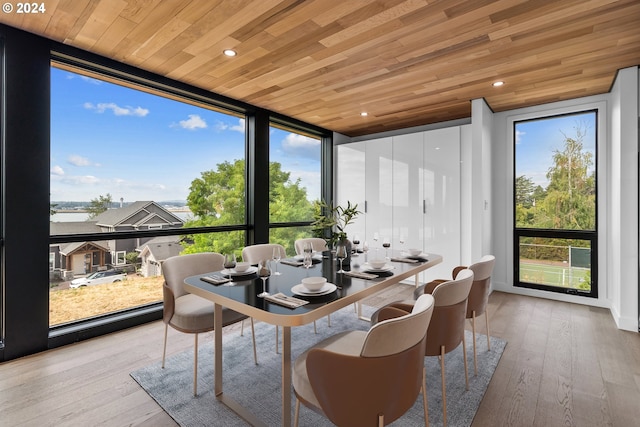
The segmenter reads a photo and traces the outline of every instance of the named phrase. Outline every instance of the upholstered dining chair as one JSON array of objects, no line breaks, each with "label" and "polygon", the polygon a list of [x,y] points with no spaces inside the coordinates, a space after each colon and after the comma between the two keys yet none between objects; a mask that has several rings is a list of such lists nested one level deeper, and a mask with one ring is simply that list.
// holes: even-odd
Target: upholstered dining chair
[{"label": "upholstered dining chair", "polygon": [[[435,300],[435,307],[427,333],[425,356],[439,356],[441,367],[442,399],[443,421],[445,426],[447,420],[446,397],[445,361],[445,354],[455,350],[462,343],[462,349],[465,373],[466,389],[469,388],[465,337],[464,337],[467,303],[473,281],[474,273],[468,269],[462,269],[457,275],[456,279],[439,283],[431,293]],[[407,312],[412,311],[414,301],[401,301],[389,304],[376,312],[372,317],[372,323],[383,321],[391,309]],[[423,295],[430,293],[424,293],[417,298],[421,299]]]},{"label": "upholstered dining chair", "polygon": [[304,251],[304,243],[311,243],[314,252],[323,252],[329,250],[325,239],[312,237],[313,238],[305,238],[297,239],[294,243],[295,250],[297,255],[302,255]]},{"label": "upholstered dining chair", "polygon": [[[207,300],[196,295],[186,292],[183,285],[186,277],[222,270],[224,262],[224,256],[217,253],[207,252],[170,257],[162,263],[162,270],[164,278],[163,291],[163,303],[164,309],[163,320],[165,324],[163,354],[162,359],[162,368],[164,369],[165,362],[167,338],[169,326],[181,332],[194,334],[194,371],[193,394],[197,395],[198,340],[198,334],[214,330],[214,304]],[[223,308],[223,326],[241,321],[248,316],[244,315],[229,309]],[[257,357],[255,335],[253,333],[253,342],[254,360],[257,365]],[[253,318],[251,322],[253,332]]]},{"label": "upholstered dining chair", "polygon": [[[429,295],[423,295],[415,303],[410,313],[390,308],[388,313],[382,313],[389,318],[376,324],[367,331],[348,331],[332,336],[309,349],[296,359],[293,369],[293,383],[296,399],[294,425],[298,425],[300,403],[325,416],[333,423],[339,426],[387,425],[397,419],[413,406],[418,395],[422,389],[425,425],[428,425],[428,411],[424,368],[425,338],[434,307],[434,298]],[[401,316],[393,318],[397,314]]]},{"label": "upholstered dining chair", "polygon": [[[490,282],[495,263],[495,256],[491,255],[485,255],[477,262],[467,267],[463,266],[455,267],[452,272],[452,278],[455,279],[460,271],[466,268],[472,270],[474,274],[474,278],[468,300],[466,318],[471,320],[473,336],[474,362],[474,372],[477,376],[476,327],[475,320],[477,316],[485,315],[485,319],[487,340],[487,347],[490,351],[490,336],[488,307],[488,299],[490,291]],[[428,283],[425,286],[423,292],[431,293],[436,286],[446,280],[439,279]]]}]

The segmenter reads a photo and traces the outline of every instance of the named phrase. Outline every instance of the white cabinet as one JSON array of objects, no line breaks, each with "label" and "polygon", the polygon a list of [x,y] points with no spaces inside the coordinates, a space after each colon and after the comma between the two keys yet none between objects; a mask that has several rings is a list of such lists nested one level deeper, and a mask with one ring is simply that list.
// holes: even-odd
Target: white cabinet
[{"label": "white cabinet", "polygon": [[[421,281],[450,277],[452,268],[460,264],[460,197],[460,165],[461,127],[446,128],[376,139],[338,146],[336,152],[336,203],[345,204],[347,200],[358,204],[360,210],[364,212],[347,230],[350,238],[357,234],[361,241],[368,241],[373,256],[378,246],[380,256],[385,256],[381,241],[385,238],[391,239],[392,248],[398,249],[419,248],[443,255],[443,263],[422,274]],[[374,233],[378,233],[379,241],[373,242]]]}]

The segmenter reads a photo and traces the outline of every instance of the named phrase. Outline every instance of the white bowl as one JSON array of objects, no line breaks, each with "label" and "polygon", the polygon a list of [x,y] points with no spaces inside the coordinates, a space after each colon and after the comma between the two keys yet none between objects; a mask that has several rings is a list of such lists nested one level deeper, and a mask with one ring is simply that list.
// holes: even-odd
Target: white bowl
[{"label": "white bowl", "polygon": [[235,268],[233,269],[237,272],[244,272],[252,265],[248,262],[237,262]]},{"label": "white bowl", "polygon": [[386,260],[382,259],[373,259],[375,260],[370,260],[369,263],[373,269],[380,269],[384,267],[386,264]]},{"label": "white bowl", "polygon": [[422,250],[420,249],[409,248],[408,251],[411,256],[419,256],[422,252]]},{"label": "white bowl", "polygon": [[325,284],[327,280],[326,278],[322,277],[308,277],[302,279],[302,283],[305,288],[312,292],[319,291]]}]

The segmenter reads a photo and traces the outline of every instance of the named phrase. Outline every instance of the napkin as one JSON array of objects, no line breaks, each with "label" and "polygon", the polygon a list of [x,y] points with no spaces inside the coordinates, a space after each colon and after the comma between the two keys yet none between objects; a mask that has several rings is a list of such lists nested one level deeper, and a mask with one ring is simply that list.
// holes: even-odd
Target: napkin
[{"label": "napkin", "polygon": [[284,259],[280,261],[282,264],[294,266],[302,266],[303,264],[303,262],[301,261],[285,259]]},{"label": "napkin", "polygon": [[416,263],[420,262],[420,261],[416,259],[404,258],[391,258],[391,261],[394,262],[399,262],[412,263]]},{"label": "napkin", "polygon": [[369,273],[359,272],[349,271],[345,271],[345,273],[343,274],[350,276],[363,279],[373,279],[378,277],[378,275]]},{"label": "napkin", "polygon": [[229,278],[220,277],[212,276],[204,276],[200,278],[200,279],[206,282],[216,285],[220,285],[231,281],[231,279]]},{"label": "napkin", "polygon": [[276,304],[282,305],[289,308],[296,308],[309,303],[309,301],[304,300],[289,296],[282,293],[276,293],[278,294],[264,296],[264,298],[269,301]]}]

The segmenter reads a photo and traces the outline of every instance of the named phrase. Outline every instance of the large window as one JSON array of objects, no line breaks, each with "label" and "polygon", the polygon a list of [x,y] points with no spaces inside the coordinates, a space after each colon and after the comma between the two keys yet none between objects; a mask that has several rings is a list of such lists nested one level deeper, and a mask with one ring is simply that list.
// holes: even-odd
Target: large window
[{"label": "large window", "polygon": [[270,128],[269,145],[269,172],[270,182],[269,213],[270,223],[279,226],[270,230],[270,242],[282,244],[290,255],[295,254],[294,241],[299,238],[311,237],[311,228],[300,224],[313,221],[314,206],[321,198],[321,140],[319,136],[301,132],[288,127],[272,124]]},{"label": "large window", "polygon": [[[225,111],[202,101],[154,90],[128,82],[123,85],[108,77],[56,64],[51,67],[51,147],[50,180],[50,325],[54,326],[160,301],[162,297],[161,263],[168,257],[185,253],[208,251],[239,253],[245,244],[246,214],[245,117],[237,112]],[[126,273],[122,276],[115,274],[91,282],[90,275],[97,272]],[[228,227],[226,232],[210,232],[217,227]]]},{"label": "large window", "polygon": [[596,155],[597,111],[588,111],[577,113],[518,122],[514,123],[515,163],[514,199],[515,203],[515,266],[517,286],[597,297],[597,244]]}]

